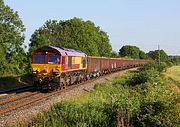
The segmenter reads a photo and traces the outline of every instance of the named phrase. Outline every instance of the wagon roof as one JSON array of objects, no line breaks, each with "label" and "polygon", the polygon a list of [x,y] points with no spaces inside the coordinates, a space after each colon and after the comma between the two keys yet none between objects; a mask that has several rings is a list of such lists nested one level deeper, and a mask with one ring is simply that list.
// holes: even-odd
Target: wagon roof
[{"label": "wagon roof", "polygon": [[105,59],[110,59],[123,60],[135,60],[133,59],[120,57],[116,58],[104,57],[91,56],[87,56],[90,58],[95,58],[100,59],[98,58]]}]

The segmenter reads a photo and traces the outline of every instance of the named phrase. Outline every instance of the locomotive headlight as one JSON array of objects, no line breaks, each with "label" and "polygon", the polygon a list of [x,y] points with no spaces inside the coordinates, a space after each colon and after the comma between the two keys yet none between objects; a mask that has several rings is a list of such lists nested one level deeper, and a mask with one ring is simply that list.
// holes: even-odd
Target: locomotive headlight
[{"label": "locomotive headlight", "polygon": [[60,73],[61,72],[57,69],[55,69],[54,71],[53,69],[53,74],[59,75]]},{"label": "locomotive headlight", "polygon": [[61,70],[59,66],[55,67],[57,68],[53,68],[53,74],[57,76],[62,74],[60,73],[61,71]]},{"label": "locomotive headlight", "polygon": [[37,69],[36,71],[33,71],[33,74],[38,74],[38,73]]},{"label": "locomotive headlight", "polygon": [[58,69],[54,69],[53,72],[54,75],[60,75],[60,71]]},{"label": "locomotive headlight", "polygon": [[60,74],[59,72],[53,72],[53,74],[57,75],[61,75]]},{"label": "locomotive headlight", "polygon": [[38,68],[33,68],[32,73],[34,74],[38,74],[39,72]]}]

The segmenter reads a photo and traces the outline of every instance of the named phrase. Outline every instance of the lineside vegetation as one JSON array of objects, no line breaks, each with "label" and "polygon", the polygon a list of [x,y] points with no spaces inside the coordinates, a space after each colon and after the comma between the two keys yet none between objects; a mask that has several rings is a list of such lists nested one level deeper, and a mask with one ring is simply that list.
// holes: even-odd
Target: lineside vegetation
[{"label": "lineside vegetation", "polygon": [[179,97],[177,92],[175,92],[176,86],[177,84],[165,76],[159,71],[161,67],[157,65],[148,65],[142,67],[136,72],[130,72],[123,75],[123,77],[119,77],[114,80],[102,85],[97,85],[94,91],[93,91],[88,94],[84,95],[79,98],[74,100],[70,100],[56,104],[50,110],[38,115],[32,122],[28,124],[29,127],[33,126],[37,126],[68,127],[70,126],[77,127],[97,126],[102,127],[126,126],[145,127],[174,127],[178,126],[180,116],[179,115],[180,108],[178,104],[179,102]]}]

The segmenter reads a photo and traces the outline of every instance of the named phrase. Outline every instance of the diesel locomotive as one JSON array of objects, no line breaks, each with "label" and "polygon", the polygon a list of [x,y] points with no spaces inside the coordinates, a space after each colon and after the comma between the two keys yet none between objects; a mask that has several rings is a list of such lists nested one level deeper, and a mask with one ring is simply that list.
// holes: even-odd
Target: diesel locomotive
[{"label": "diesel locomotive", "polygon": [[44,47],[39,48],[33,52],[32,57],[32,70],[34,86],[39,89],[57,90],[58,89],[64,88],[70,85],[76,84],[87,80],[93,77],[97,77],[105,74],[117,71],[135,67],[148,63],[148,61],[144,60],[139,60],[120,58],[116,58],[98,57],[88,56],[84,53],[80,51],[61,47],[48,46],[44,46]]}]

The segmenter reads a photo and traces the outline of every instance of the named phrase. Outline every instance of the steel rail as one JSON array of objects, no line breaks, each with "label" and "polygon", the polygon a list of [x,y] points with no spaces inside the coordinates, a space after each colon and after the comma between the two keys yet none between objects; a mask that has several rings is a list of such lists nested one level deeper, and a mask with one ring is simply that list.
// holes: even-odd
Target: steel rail
[{"label": "steel rail", "polygon": [[18,93],[22,92],[26,92],[26,91],[35,89],[35,87],[31,86],[27,86],[25,87],[21,87],[14,89],[2,91],[0,93],[1,97],[0,95],[0,100],[1,100],[9,96],[16,95]]},{"label": "steel rail", "polygon": [[19,96],[15,98],[10,99],[6,101],[0,102],[0,106],[5,105],[5,104],[13,102],[27,97],[36,95],[38,92],[33,92],[35,93],[30,93],[26,94],[23,96]]}]

